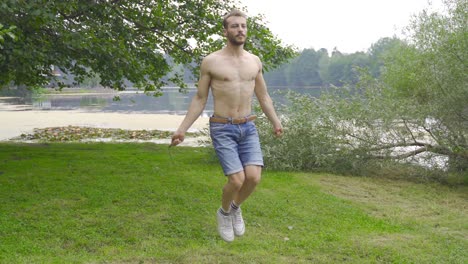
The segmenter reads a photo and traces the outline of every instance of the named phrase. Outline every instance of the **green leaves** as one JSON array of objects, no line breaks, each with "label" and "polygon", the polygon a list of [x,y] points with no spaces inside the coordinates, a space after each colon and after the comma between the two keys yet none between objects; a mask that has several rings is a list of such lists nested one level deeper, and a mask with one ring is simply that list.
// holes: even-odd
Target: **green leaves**
[{"label": "green leaves", "polygon": [[[43,1],[4,1],[0,13],[4,28],[0,29],[0,43],[3,47],[0,59],[0,87],[12,84],[30,86],[47,84],[55,78],[49,70],[52,65],[73,75],[75,80],[79,82],[91,75],[98,74],[101,79],[101,85],[121,90],[126,88],[127,80],[142,89],[157,90],[169,81],[180,85],[184,82],[182,76],[175,76],[168,81],[166,77],[171,70],[169,59],[176,64],[187,65],[196,72],[198,64],[204,56],[222,47],[222,16],[235,6],[235,1],[200,0],[132,1]],[[267,68],[279,64],[292,55],[292,49],[281,44],[262,23],[262,19],[256,18],[251,21],[252,42],[257,43],[250,50],[263,58]],[[5,37],[15,39],[16,41],[6,41]]]},{"label": "green leaves", "polygon": [[[467,0],[449,1],[455,5],[448,8],[448,15],[421,13],[412,26],[413,32],[409,41],[385,40],[372,47],[370,56],[383,58],[381,78],[377,79],[370,73],[360,69],[358,87],[344,87],[316,98],[307,95],[287,94],[290,105],[279,109],[285,129],[285,133],[281,140],[275,140],[271,135],[271,130],[266,118],[260,118],[258,122],[264,150],[266,163],[275,169],[288,170],[324,170],[343,173],[370,174],[387,174],[394,175],[398,172],[407,177],[414,175],[427,179],[430,175],[442,180],[450,173],[465,175],[468,168],[468,103],[468,94],[466,74],[466,64],[468,41],[466,37],[467,5]],[[342,60],[344,56],[337,54],[335,60]]]},{"label": "green leaves", "polygon": [[15,41],[17,40],[17,36],[12,32],[16,29],[16,26],[13,25],[8,28],[4,28],[3,24],[0,23],[0,49],[3,49],[3,45],[2,45],[5,41],[5,36],[10,38],[11,40]]}]

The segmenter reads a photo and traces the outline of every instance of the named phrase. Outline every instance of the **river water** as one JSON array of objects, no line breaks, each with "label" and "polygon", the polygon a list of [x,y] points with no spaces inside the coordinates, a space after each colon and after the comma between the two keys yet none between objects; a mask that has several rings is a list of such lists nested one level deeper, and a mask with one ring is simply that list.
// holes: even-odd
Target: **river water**
[{"label": "river water", "polygon": [[[187,93],[181,93],[175,88],[164,88],[162,96],[156,97],[137,91],[110,92],[104,93],[73,93],[45,94],[33,96],[0,98],[0,102],[11,105],[22,106],[24,110],[72,110],[110,112],[143,113],[158,113],[184,115],[188,108],[192,98],[197,90],[189,89]],[[269,89],[270,96],[275,103],[286,103],[284,93],[286,89],[279,87]],[[310,94],[316,96],[320,94],[321,88],[296,88],[292,91],[303,94]],[[213,114],[213,101],[210,93],[203,115],[206,116]]]}]

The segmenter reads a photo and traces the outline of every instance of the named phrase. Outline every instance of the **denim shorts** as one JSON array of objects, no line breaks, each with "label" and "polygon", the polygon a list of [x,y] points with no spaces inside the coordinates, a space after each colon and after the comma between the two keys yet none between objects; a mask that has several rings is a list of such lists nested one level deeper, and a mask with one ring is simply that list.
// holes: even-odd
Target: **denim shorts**
[{"label": "denim shorts", "polygon": [[254,122],[250,121],[242,124],[218,123],[210,122],[210,134],[214,148],[221,164],[224,174],[227,176],[244,170],[244,167],[248,165],[257,165],[263,167],[264,163],[257,130]]}]

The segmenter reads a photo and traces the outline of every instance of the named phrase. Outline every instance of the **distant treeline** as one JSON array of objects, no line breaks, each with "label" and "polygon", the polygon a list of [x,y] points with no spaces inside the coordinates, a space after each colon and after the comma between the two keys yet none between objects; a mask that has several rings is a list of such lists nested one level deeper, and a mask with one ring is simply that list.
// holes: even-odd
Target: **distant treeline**
[{"label": "distant treeline", "polygon": [[395,38],[382,38],[370,47],[367,52],[358,52],[350,54],[344,54],[335,48],[330,55],[327,50],[323,48],[318,50],[310,49],[304,49],[293,59],[288,63],[281,65],[275,69],[265,73],[265,80],[269,86],[301,87],[314,86],[329,86],[327,85],[342,86],[345,84],[354,84],[358,81],[359,75],[359,71],[364,69],[370,72],[372,76],[378,77],[382,69],[382,57],[402,40]]}]

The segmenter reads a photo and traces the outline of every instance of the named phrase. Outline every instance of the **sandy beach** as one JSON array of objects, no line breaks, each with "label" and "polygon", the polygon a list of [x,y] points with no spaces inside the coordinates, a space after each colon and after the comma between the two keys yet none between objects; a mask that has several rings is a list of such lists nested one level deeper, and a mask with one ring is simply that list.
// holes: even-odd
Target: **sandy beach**
[{"label": "sandy beach", "polygon": [[[32,133],[35,128],[40,128],[70,126],[77,126],[103,128],[118,128],[132,130],[160,130],[175,131],[185,116],[180,115],[160,114],[124,113],[106,112],[88,112],[76,110],[62,111],[45,111],[29,110],[20,106],[13,106],[4,104],[0,104],[0,141],[4,141],[27,133]],[[208,117],[200,117],[192,126],[189,131],[197,131],[208,126]],[[180,145],[193,145],[192,140],[187,139]],[[169,143],[169,140],[167,140],[159,143]]]}]

